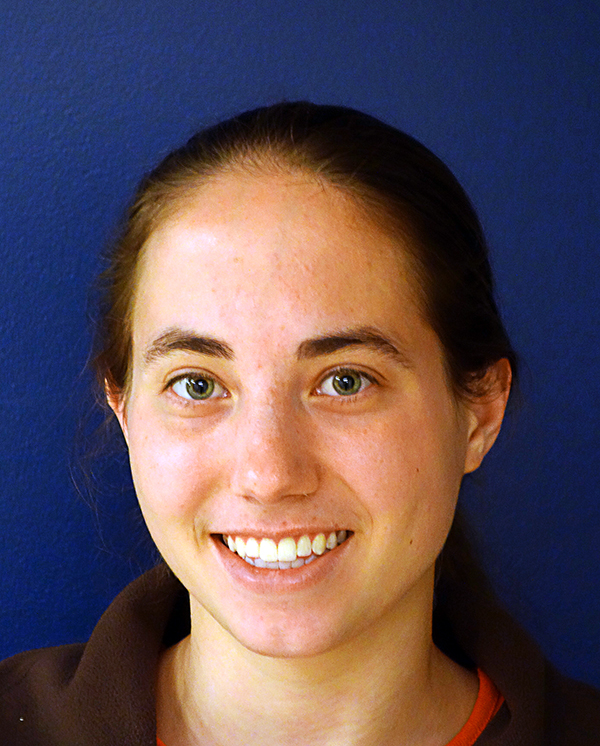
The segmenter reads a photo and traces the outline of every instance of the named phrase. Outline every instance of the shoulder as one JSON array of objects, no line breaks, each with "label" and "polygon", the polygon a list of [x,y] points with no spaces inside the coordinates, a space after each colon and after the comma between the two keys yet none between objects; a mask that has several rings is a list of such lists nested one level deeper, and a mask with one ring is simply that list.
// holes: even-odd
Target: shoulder
[{"label": "shoulder", "polygon": [[592,687],[564,676],[549,662],[527,632],[506,612],[492,595],[478,593],[460,581],[446,579],[439,587],[438,619],[433,631],[438,631],[438,643],[451,656],[460,662],[465,659],[485,671],[506,700],[501,716],[494,720],[476,743],[485,746],[598,746],[600,742],[600,692]]},{"label": "shoulder", "polygon": [[13,693],[34,685],[36,681],[43,682],[45,686],[54,686],[59,687],[67,685],[76,669],[84,648],[83,644],[73,644],[24,652],[0,662],[0,713],[5,704],[5,700]]},{"label": "shoulder", "polygon": [[48,722],[60,712],[64,712],[64,702],[71,681],[76,671],[84,649],[83,645],[77,644],[25,652],[0,662],[0,731],[4,743],[17,746],[33,743],[30,738],[32,732],[31,723]]},{"label": "shoulder", "polygon": [[178,581],[163,567],[159,567],[136,580],[122,591],[99,621],[87,643],[38,650],[22,653],[0,663],[0,742],[9,746],[94,746],[112,746],[116,743],[129,743],[144,746],[156,743],[154,685],[159,654],[169,635],[185,634],[186,598]]},{"label": "shoulder", "polygon": [[600,691],[584,683],[567,678],[548,664],[546,679],[545,702],[545,728],[550,746],[597,746],[600,742]]}]

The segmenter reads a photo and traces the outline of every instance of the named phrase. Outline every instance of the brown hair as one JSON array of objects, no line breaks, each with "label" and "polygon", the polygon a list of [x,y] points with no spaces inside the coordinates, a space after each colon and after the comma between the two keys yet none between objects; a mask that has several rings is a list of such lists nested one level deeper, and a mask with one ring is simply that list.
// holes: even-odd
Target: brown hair
[{"label": "brown hair", "polygon": [[443,346],[450,379],[457,393],[467,397],[481,393],[485,375],[492,364],[503,358],[509,359],[515,381],[517,361],[494,300],[492,275],[482,228],[467,195],[448,168],[428,149],[412,137],[368,115],[349,108],[298,102],[286,102],[246,112],[197,133],[182,147],[172,152],[141,182],[119,238],[110,254],[97,341],[96,371],[102,386],[106,383],[115,394],[126,391],[130,370],[131,344],[131,316],[140,255],[149,236],[194,188],[230,168],[304,170],[348,192],[376,219],[392,232],[415,239],[408,242],[420,284],[425,314]]}]

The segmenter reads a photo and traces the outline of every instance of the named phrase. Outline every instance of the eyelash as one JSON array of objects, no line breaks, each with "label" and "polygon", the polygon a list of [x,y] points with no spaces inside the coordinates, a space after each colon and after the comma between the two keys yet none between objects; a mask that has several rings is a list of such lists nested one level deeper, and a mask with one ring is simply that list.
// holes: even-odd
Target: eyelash
[{"label": "eyelash", "polygon": [[[367,389],[374,385],[380,385],[374,376],[358,369],[346,366],[341,366],[327,373],[321,380],[316,390],[317,394],[322,389],[326,381],[345,374],[350,374],[358,377],[362,379],[361,388],[356,392],[352,394],[342,394],[338,393],[337,395],[320,394],[336,400],[336,403],[342,404],[351,403],[361,394]],[[362,385],[366,381],[368,385]]]},{"label": "eyelash", "polygon": [[[187,405],[192,405],[198,402],[207,402],[216,399],[228,398],[229,394],[228,389],[214,377],[203,372],[198,371],[183,373],[170,380],[165,387],[166,390],[170,390],[180,401]],[[212,397],[212,394],[204,399],[200,398],[196,399],[190,396],[189,398],[177,393],[174,388],[177,383],[187,381],[200,380],[201,378],[212,383],[214,388],[219,387],[223,392]]]},{"label": "eyelash", "polygon": [[[322,377],[318,385],[315,389],[315,394],[337,400],[336,403],[343,404],[352,402],[367,389],[374,385],[379,385],[377,379],[372,375],[360,370],[346,366],[342,366],[330,371]],[[207,402],[216,399],[228,398],[230,394],[225,386],[212,376],[200,371],[184,372],[170,380],[164,390],[170,390],[179,400],[187,405],[191,405],[200,402]],[[214,396],[210,395],[204,399],[200,398],[196,399],[178,394],[174,389],[175,385],[180,382],[187,380],[202,379],[212,382],[213,386],[221,388],[223,393]],[[356,376],[362,379],[361,387],[357,392],[350,394],[328,394],[322,393],[322,389],[328,380],[345,374]],[[367,385],[363,385],[366,380]]]}]

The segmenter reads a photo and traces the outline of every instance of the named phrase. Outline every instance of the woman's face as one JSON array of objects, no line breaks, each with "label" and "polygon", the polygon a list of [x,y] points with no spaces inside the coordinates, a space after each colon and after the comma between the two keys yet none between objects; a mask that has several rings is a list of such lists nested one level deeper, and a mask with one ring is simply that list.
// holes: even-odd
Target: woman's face
[{"label": "woman's face", "polygon": [[[373,224],[339,191],[304,176],[227,174],[214,179],[150,237],[140,270],[133,316],[133,361],[131,387],[126,403],[117,409],[128,443],[135,486],[148,527],[162,555],[191,594],[193,620],[209,620],[250,649],[271,655],[311,655],[405,619],[426,619],[430,615],[434,564],[449,529],[463,472],[477,467],[482,455],[473,435],[477,418],[466,405],[458,403],[449,386],[438,339],[420,313],[414,282],[401,246]],[[280,569],[253,566],[223,543],[227,536],[251,557],[293,563]],[[336,547],[324,550],[320,533]]]}]

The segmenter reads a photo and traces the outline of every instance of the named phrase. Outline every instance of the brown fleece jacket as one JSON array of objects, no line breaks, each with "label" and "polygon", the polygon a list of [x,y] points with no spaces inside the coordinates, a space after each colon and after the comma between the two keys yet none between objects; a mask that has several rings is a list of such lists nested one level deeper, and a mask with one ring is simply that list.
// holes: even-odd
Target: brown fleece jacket
[{"label": "brown fleece jacket", "polygon": [[[172,644],[189,632],[189,604],[186,592],[165,566],[160,566],[134,581],[118,596],[100,620],[87,643],[26,652],[0,663],[0,743],[4,746],[156,746],[155,684],[158,656],[165,645]],[[589,686],[566,679],[546,661],[530,638],[493,602],[474,599],[468,591],[456,586],[444,587],[436,608],[436,625],[445,640],[488,674],[506,699],[505,705],[477,742],[478,746],[598,746],[600,742],[600,693]]]}]

